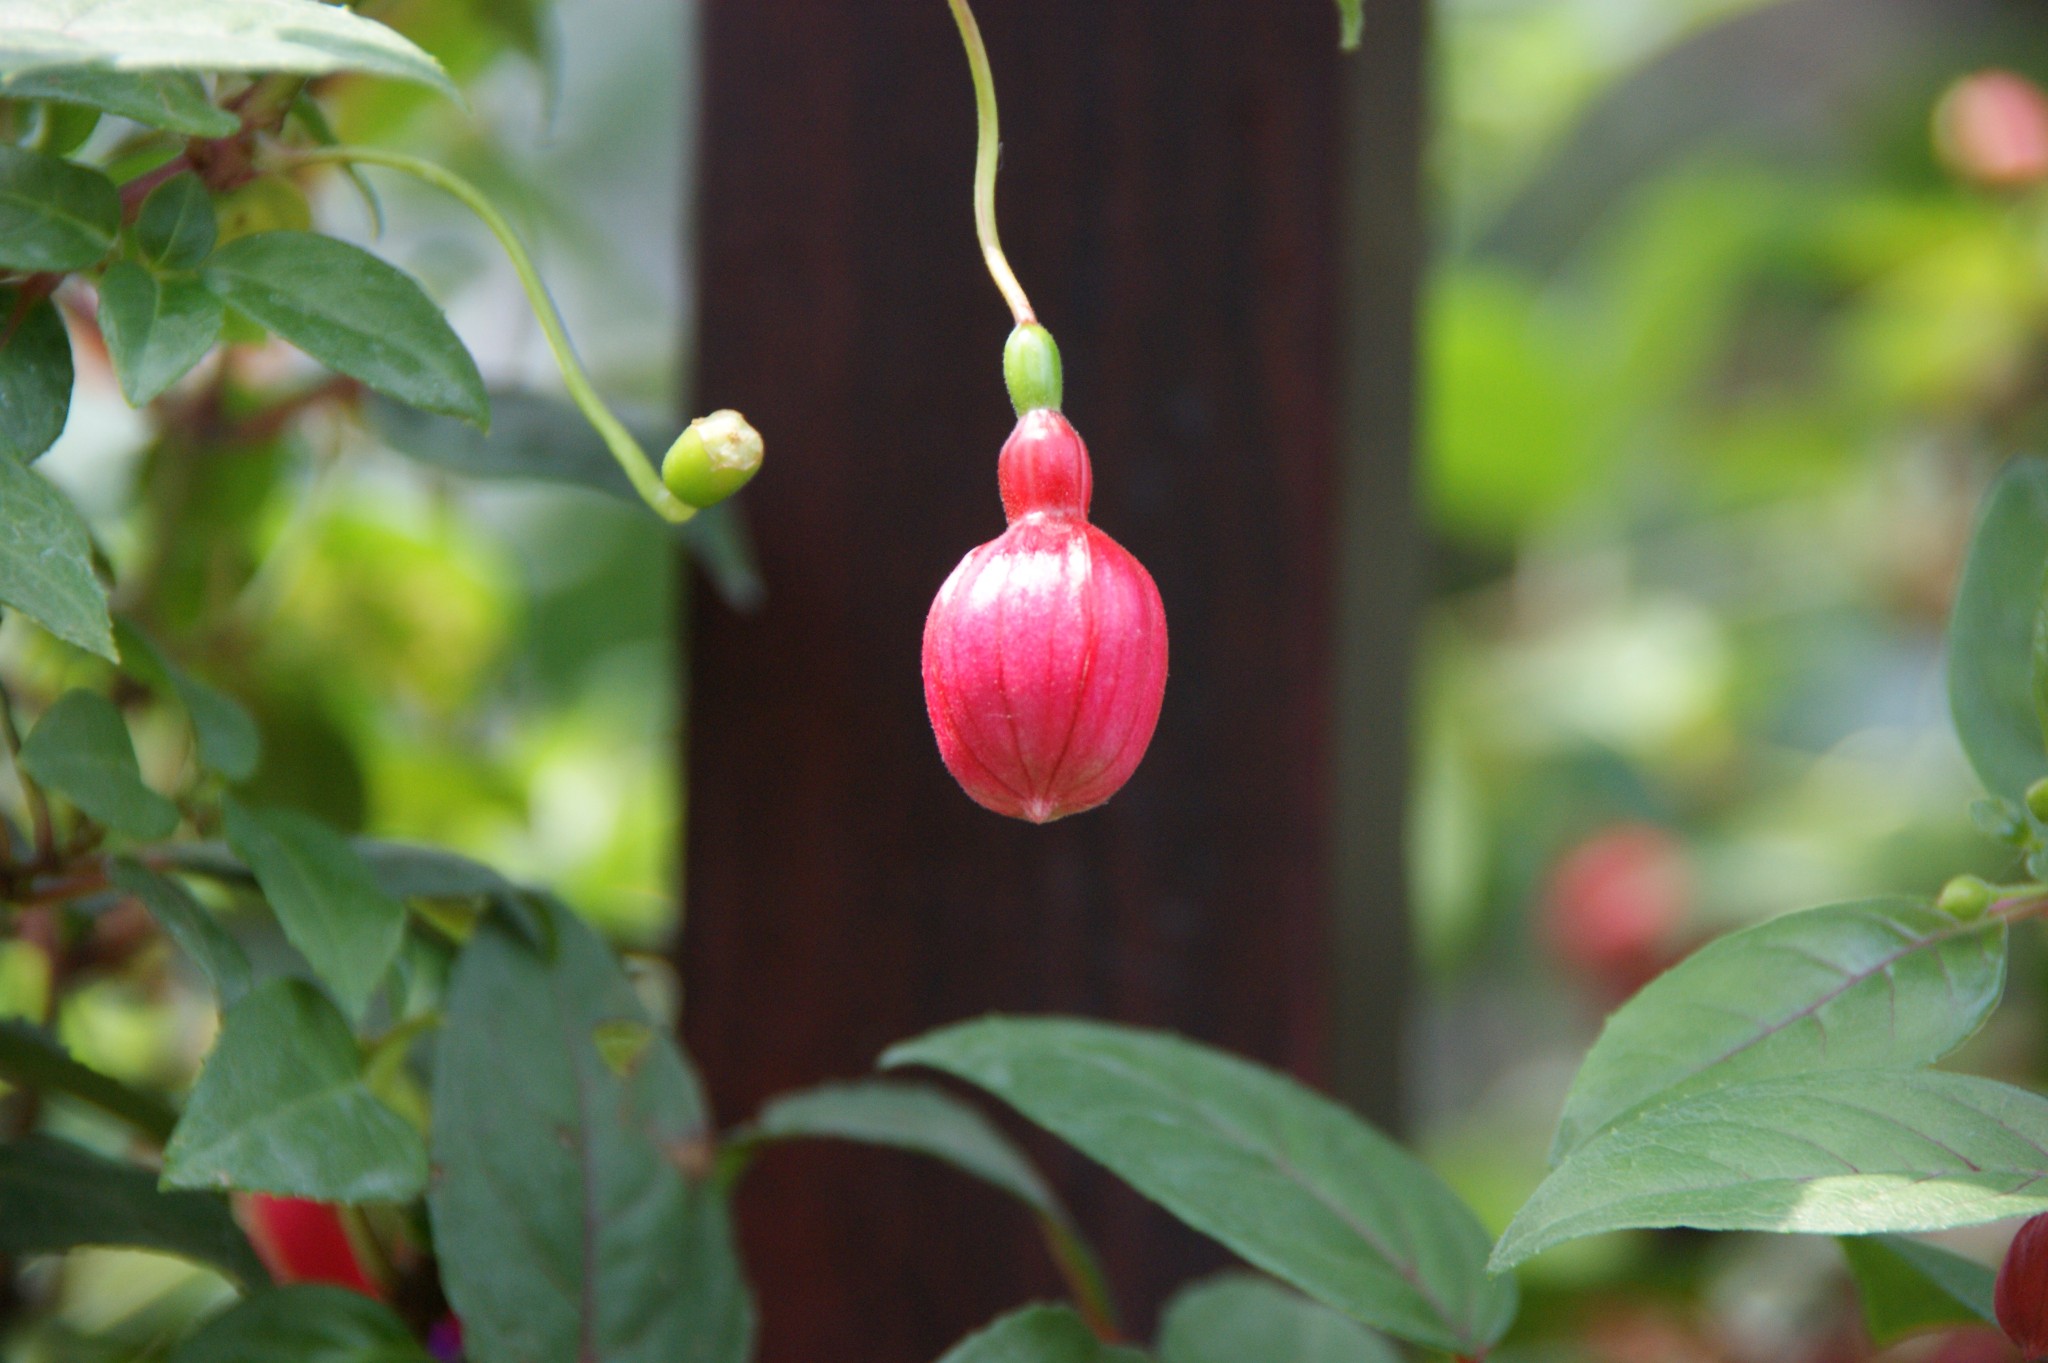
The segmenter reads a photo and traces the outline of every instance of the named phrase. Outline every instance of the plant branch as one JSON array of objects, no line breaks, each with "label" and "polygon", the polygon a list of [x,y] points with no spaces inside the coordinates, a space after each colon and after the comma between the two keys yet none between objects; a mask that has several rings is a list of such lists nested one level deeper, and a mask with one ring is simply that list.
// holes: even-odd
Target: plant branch
[{"label": "plant branch", "polygon": [[406,173],[447,192],[468,207],[497,238],[509,258],[537,318],[571,398],[599,435],[646,504],[667,521],[678,523],[691,519],[696,510],[669,493],[650,457],[601,398],[575,352],[561,316],[533,262],[508,221],[479,189],[463,178],[434,163],[404,154],[375,148],[340,146],[294,151],[289,158],[297,164],[325,163],[374,165]]},{"label": "plant branch", "polygon": [[974,190],[974,213],[977,233],[988,270],[1011,309],[1016,325],[1023,326],[1036,322],[1035,313],[1000,244],[995,211],[995,184],[1001,149],[994,83],[983,38],[967,0],[949,0],[965,47],[975,89],[978,120],[978,140]]}]

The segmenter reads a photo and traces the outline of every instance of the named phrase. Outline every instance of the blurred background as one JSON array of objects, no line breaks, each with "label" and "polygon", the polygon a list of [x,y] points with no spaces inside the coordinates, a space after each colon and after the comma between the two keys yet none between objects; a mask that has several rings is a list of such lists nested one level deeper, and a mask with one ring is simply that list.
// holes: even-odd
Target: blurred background
[{"label": "blurred background", "polygon": [[[1950,873],[2010,869],[1968,814],[1978,790],[1948,727],[1942,684],[1944,618],[1976,501],[2002,458],[2040,443],[2048,393],[2048,106],[2027,84],[1956,85],[1987,68],[2048,79],[2048,20],[2036,5],[1985,0],[1439,0],[1429,12],[1426,265],[1418,284],[1417,570],[1405,831],[1413,959],[1401,1102],[1409,1133],[1498,1230],[1539,1177],[1560,1097],[1603,1015],[1660,968],[1718,932],[1792,909],[1879,892],[1931,893]],[[75,492],[116,554],[157,561],[158,614],[232,602],[233,633],[209,654],[272,735],[265,793],[376,834],[444,843],[559,889],[631,950],[658,996],[673,1000],[685,791],[678,739],[693,599],[671,540],[636,509],[574,488],[478,484],[420,467],[356,428],[300,432],[216,461],[203,488],[162,489],[140,426],[104,371],[83,373],[71,431],[41,467]],[[513,208],[602,387],[660,425],[728,394],[683,392],[697,330],[698,6],[673,0],[558,0],[549,13],[482,0],[403,0],[380,10],[469,83],[469,111],[371,81],[339,88],[341,135],[443,157]],[[1613,1237],[1556,1250],[1527,1267],[1525,1320],[1502,1359],[1815,1360],[1869,1357],[1839,1254],[1827,1239],[1676,1235]],[[506,266],[476,226],[426,192],[380,178],[384,252],[425,279],[496,384],[549,391],[554,371]],[[82,1059],[138,1081],[177,1085],[209,1042],[205,1012],[176,990],[110,984],[72,999],[61,1032]],[[198,1287],[149,1255],[77,1255],[68,1338],[35,1357],[138,1357]],[[2022,939],[2008,1005],[1959,1063],[2038,1085],[2047,1076],[2041,952]],[[172,540],[131,512],[133,497],[176,495],[192,505],[262,506],[260,543],[209,538],[202,516]],[[1035,253],[1079,259],[1047,321],[1087,317],[1116,296],[1055,210]],[[965,77],[944,129],[946,210],[970,279]],[[0,944],[0,1005],[35,1012],[32,955]],[[322,184],[314,210],[369,242],[372,223],[347,181]],[[2002,1343],[1956,1336],[1910,1342],[1887,1358],[2001,1358]],[[985,325],[991,362],[1002,331],[992,293],[938,290]],[[993,457],[1002,414],[990,364],[984,429],[953,433]],[[1072,156],[1087,127],[1038,126],[1038,159]],[[1150,938],[1084,935],[1142,976]],[[1289,0],[1290,26],[1335,40],[1320,0]],[[774,506],[779,417],[746,404],[769,438],[762,496]],[[1154,800],[1140,777],[1119,827],[1140,838]],[[1993,1227],[1952,1243],[1990,1261],[2006,1233]],[[960,915],[971,868],[927,894]],[[0,643],[30,676],[43,661],[8,626]],[[1149,563],[1144,496],[1132,488],[1132,544]],[[1274,1026],[1288,1037],[1329,1017],[1325,1000]],[[991,24],[999,80],[1020,27]],[[972,539],[933,548],[930,587]],[[790,230],[772,201],[758,206],[765,239]],[[765,554],[760,587],[800,595]],[[1111,1011],[1088,990],[1040,1004]],[[745,572],[720,578],[729,601],[751,599]],[[1311,275],[1333,290],[1343,262],[1317,260]],[[1301,209],[1332,217],[1336,185]]]}]

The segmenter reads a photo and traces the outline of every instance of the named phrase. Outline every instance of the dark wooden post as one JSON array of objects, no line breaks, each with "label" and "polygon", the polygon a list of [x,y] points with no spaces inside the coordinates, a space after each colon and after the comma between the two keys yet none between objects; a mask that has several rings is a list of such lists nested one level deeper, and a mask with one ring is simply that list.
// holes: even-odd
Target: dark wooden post
[{"label": "dark wooden post", "polygon": [[[974,129],[969,80],[944,0],[712,0],[706,8],[697,400],[744,410],[767,435],[769,466],[746,496],[770,593],[759,614],[735,617],[700,594],[691,643],[685,1032],[728,1122],[790,1088],[864,1073],[889,1041],[990,1010],[1068,1012],[1166,1027],[1329,1081],[1332,958],[1357,932],[1334,938],[1338,558],[1345,510],[1406,489],[1341,476],[1343,73],[1329,0],[980,0],[1008,141],[999,202],[1008,252],[1067,357],[1067,410],[1096,456],[1096,520],[1152,568],[1171,616],[1172,672],[1158,737],[1136,779],[1108,808],[1042,830],[1011,823],[972,806],[941,768],[922,710],[918,643],[928,600],[961,554],[1000,531],[994,457],[1011,423],[998,363],[1009,321],[977,255],[968,204]],[[751,1176],[740,1203],[749,1270],[763,1298],[768,1363],[929,1363],[969,1327],[1057,1285],[1023,1215],[961,1177],[876,1152],[825,1148],[771,1153]],[[1141,1329],[1167,1290],[1223,1257],[1108,1180],[1040,1142]],[[1383,700],[1400,689],[1370,685],[1372,637],[1394,639],[1393,666],[1406,670],[1400,623],[1347,594],[1351,693]],[[1398,845],[1381,836],[1344,863],[1343,884],[1386,879],[1375,913],[1398,912]],[[1337,1012],[1397,1055],[1398,952],[1376,1006]],[[1390,1082],[1350,1049],[1343,1073],[1370,1078],[1375,1110],[1393,1111]],[[1381,817],[1390,806],[1347,779],[1348,809]],[[1354,778],[1379,748],[1347,745]]]}]

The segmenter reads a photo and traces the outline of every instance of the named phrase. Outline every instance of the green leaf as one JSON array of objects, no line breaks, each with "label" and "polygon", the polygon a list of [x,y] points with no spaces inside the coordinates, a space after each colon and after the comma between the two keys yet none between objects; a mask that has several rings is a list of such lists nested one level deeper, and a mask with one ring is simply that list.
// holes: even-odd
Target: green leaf
[{"label": "green leaf", "polygon": [[117,662],[105,590],[93,572],[89,534],[70,501],[45,479],[12,458],[0,457],[0,605],[10,606],[36,620],[58,638]]},{"label": "green leaf", "polygon": [[[556,949],[545,957],[501,914],[488,917],[465,948],[450,983],[436,1056],[432,1109],[436,1178],[428,1201],[444,1284],[478,1363],[599,1357],[614,1363],[742,1363],[752,1334],[752,1311],[739,1271],[724,1199],[698,1168],[708,1161],[709,1119],[695,1078],[672,1042],[650,1021],[612,954],[573,914],[543,899],[533,909],[549,917]],[[650,1028],[649,1045],[625,1075],[606,1062],[599,1030],[622,1021]]]},{"label": "green leaf", "polygon": [[170,1352],[167,1363],[341,1363],[430,1363],[430,1357],[397,1316],[381,1303],[356,1292],[328,1285],[296,1284],[258,1292],[211,1319]]},{"label": "green leaf", "polygon": [[1302,1363],[1400,1363],[1400,1355],[1390,1345],[1351,1319],[1265,1278],[1229,1272],[1186,1288],[1169,1303],[1162,1318],[1158,1348],[1160,1363]]},{"label": "green leaf", "polygon": [[1925,1330],[1996,1322],[1993,1307],[1994,1270],[1978,1262],[1914,1240],[1895,1236],[1844,1237],[1838,1241],[1855,1279],[1871,1341],[1882,1348],[1910,1334]]},{"label": "green leaf", "polygon": [[232,1216],[226,1199],[211,1193],[158,1191],[156,1176],[142,1168],[104,1158],[72,1144],[48,1137],[30,1136],[0,1147],[0,1253],[15,1255],[57,1253],[83,1246],[142,1248],[167,1252],[214,1266],[249,1288],[267,1283],[270,1278]]},{"label": "green leaf", "polygon": [[135,228],[137,244],[145,261],[162,269],[194,269],[210,255],[218,238],[218,223],[212,201],[199,177],[185,171],[161,183],[146,196],[139,211]]},{"label": "green leaf", "polygon": [[419,1194],[426,1185],[426,1153],[417,1131],[374,1096],[364,1081],[359,1047],[347,1021],[318,989],[302,979],[279,979],[258,987],[227,1011],[219,1037],[165,1152],[164,1185],[185,1188],[230,1188],[334,1202],[405,1201]]},{"label": "green leaf", "polygon": [[436,305],[411,276],[353,245],[309,231],[270,231],[238,238],[217,250],[205,268],[206,283],[229,304],[327,366],[403,402],[487,426],[491,408],[475,363]]},{"label": "green leaf", "polygon": [[1040,1305],[1027,1307],[1003,1317],[985,1329],[961,1341],[945,1354],[939,1363],[1142,1363],[1143,1354],[1103,1344],[1070,1307]]},{"label": "green leaf", "polygon": [[134,407],[144,406],[189,372],[216,345],[222,330],[224,311],[221,301],[198,282],[188,279],[160,279],[139,265],[122,260],[107,270],[100,284],[98,322],[126,400]]},{"label": "green leaf", "polygon": [[202,5],[169,0],[0,0],[0,73],[82,65],[130,71],[157,70],[271,72],[314,75],[356,70],[428,85],[454,97],[454,88],[438,62],[389,27],[319,0],[208,0]]},{"label": "green leaf", "polygon": [[1566,1240],[1616,1229],[1681,1226],[1703,1229],[1857,1234],[1938,1230],[2048,1210],[2048,1099],[1989,1080],[1935,1071],[1844,1070],[1733,1085],[1644,1111],[1591,1139],[1553,1171],[1514,1218],[1492,1256],[1495,1269],[1505,1269]]},{"label": "green leaf", "polygon": [[1346,50],[1354,50],[1361,44],[1364,23],[1363,0],[1336,0],[1341,22],[1341,47]]},{"label": "green leaf", "polygon": [[82,812],[106,827],[141,839],[165,838],[177,828],[180,817],[176,805],[144,784],[126,723],[111,701],[96,693],[80,689],[67,692],[43,714],[23,744],[20,760],[23,769],[36,783],[66,798]]},{"label": "green leaf", "polygon": [[395,957],[406,925],[403,906],[388,895],[344,837],[310,816],[287,810],[253,810],[230,798],[223,803],[225,835],[230,846],[253,873],[289,941],[300,950],[352,1018],[359,1019]]},{"label": "green leaf", "polygon": [[2016,798],[2048,772],[2048,752],[2033,696],[2033,642],[2048,561],[2048,462],[2032,456],[2012,459],[1989,493],[1968,553],[1949,628],[1948,690],[1952,714],[1962,745],[1983,783],[1995,794]]},{"label": "green leaf", "polygon": [[207,976],[215,988],[223,1007],[231,1007],[250,991],[252,976],[249,960],[239,944],[181,884],[130,861],[117,859],[109,865],[109,882],[139,900],[163,930]]},{"label": "green leaf", "polygon": [[928,1065],[984,1087],[1118,1174],[1149,1198],[1258,1266],[1359,1320],[1423,1345],[1469,1355],[1485,1352],[1511,1322],[1515,1306],[1514,1282],[1486,1275],[1487,1235],[1474,1216],[1428,1168],[1340,1106],[1272,1071],[1166,1034],[1072,1020],[990,1018],[938,1031],[887,1051],[883,1065]]},{"label": "green leaf", "polygon": [[128,72],[92,66],[34,68],[0,79],[0,97],[22,100],[50,100],[85,106],[190,137],[217,139],[232,136],[240,129],[240,119],[211,103],[205,87],[195,74],[176,72]]},{"label": "green leaf", "polygon": [[0,288],[0,457],[11,456],[24,462],[34,460],[50,448],[62,433],[67,422],[75,379],[69,334],[54,304],[48,298],[40,299],[18,314],[20,292],[11,288]]},{"label": "green leaf", "polygon": [[116,636],[128,671],[154,688],[174,690],[184,707],[193,729],[201,764],[233,781],[245,780],[255,772],[261,757],[260,737],[254,721],[238,702],[170,662],[153,641],[127,621],[116,621]]},{"label": "green leaf", "polygon": [[0,1080],[22,1089],[65,1094],[120,1120],[154,1142],[161,1143],[169,1136],[177,1116],[158,1096],[130,1087],[77,1061],[50,1035],[25,1019],[0,1019]]},{"label": "green leaf", "polygon": [[1995,917],[1962,922],[1922,902],[1888,899],[1850,903],[1789,914],[1720,938],[1650,984],[1611,1016],[1567,1096],[1553,1149],[1553,1163],[1622,1116],[1641,1106],[1738,1082],[1824,1069],[1918,1068],[1946,1056],[1977,1030],[1999,1000],[2004,982],[2006,929]]},{"label": "green leaf", "polygon": [[495,869],[445,849],[393,841],[359,838],[351,843],[386,893],[399,899],[440,899],[498,895],[511,892],[516,887]]},{"label": "green leaf", "polygon": [[0,143],[0,268],[27,271],[71,271],[95,264],[111,250],[122,219],[119,197],[112,182],[98,171],[63,159]]}]

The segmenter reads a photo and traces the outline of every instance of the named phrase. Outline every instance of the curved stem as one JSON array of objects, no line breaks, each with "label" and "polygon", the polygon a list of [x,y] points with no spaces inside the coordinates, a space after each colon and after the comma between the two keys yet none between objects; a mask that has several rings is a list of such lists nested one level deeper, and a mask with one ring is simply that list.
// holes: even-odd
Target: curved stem
[{"label": "curved stem", "polygon": [[979,28],[967,0],[949,0],[966,49],[975,89],[979,129],[974,190],[974,211],[977,233],[988,270],[1011,309],[1016,325],[1023,326],[1036,322],[1034,310],[1000,246],[995,213],[995,182],[1000,156],[997,107],[992,74]]},{"label": "curved stem", "polygon": [[462,202],[492,231],[505,251],[530,302],[572,400],[601,437],[641,497],[659,516],[678,524],[695,516],[695,510],[669,492],[647,453],[599,396],[573,347],[560,314],[531,259],[510,224],[484,194],[465,179],[432,162],[401,153],[376,148],[339,146],[293,151],[289,158],[296,163],[368,164],[400,171],[440,188]]}]

